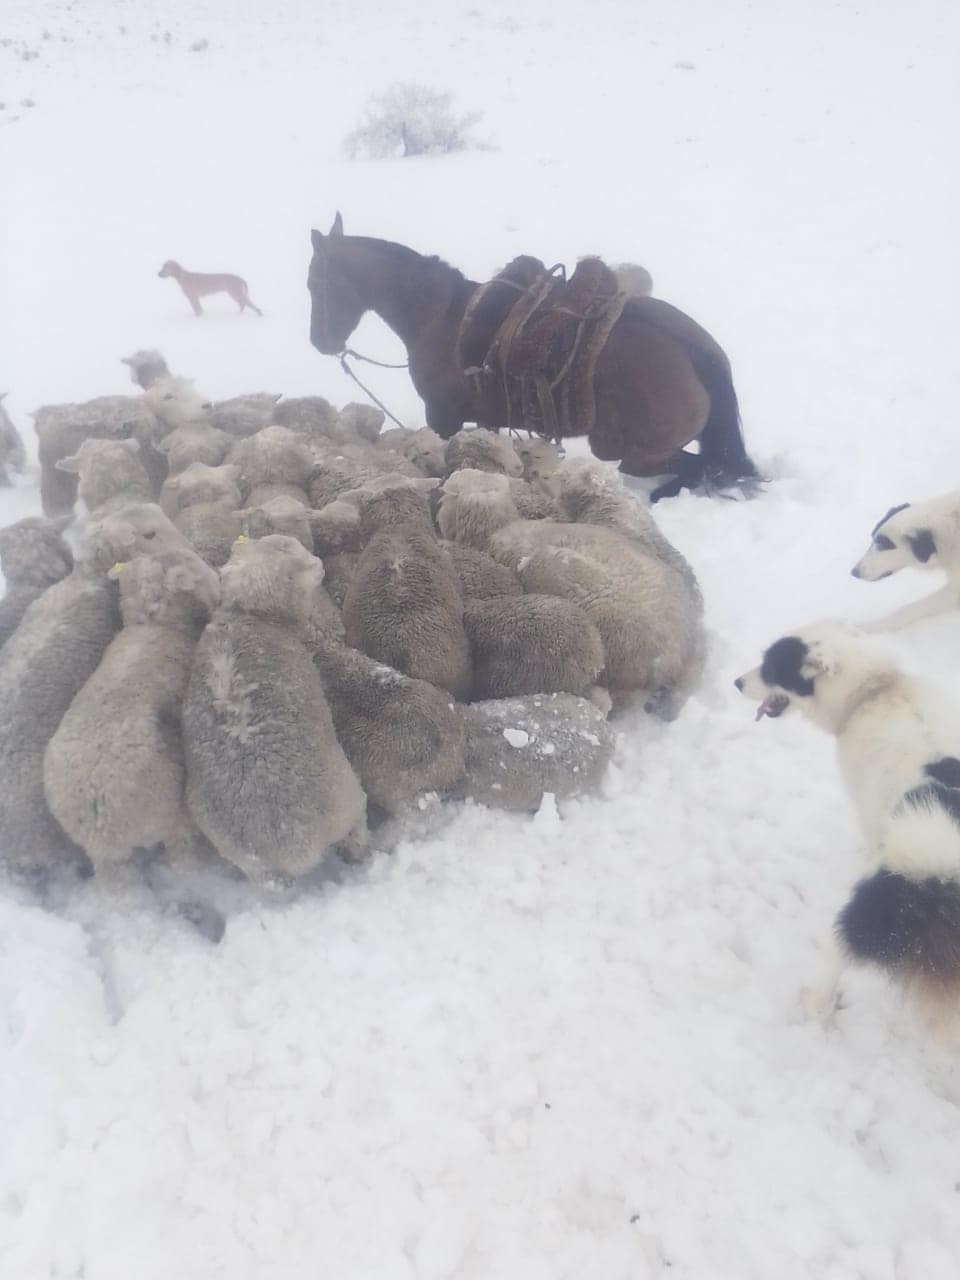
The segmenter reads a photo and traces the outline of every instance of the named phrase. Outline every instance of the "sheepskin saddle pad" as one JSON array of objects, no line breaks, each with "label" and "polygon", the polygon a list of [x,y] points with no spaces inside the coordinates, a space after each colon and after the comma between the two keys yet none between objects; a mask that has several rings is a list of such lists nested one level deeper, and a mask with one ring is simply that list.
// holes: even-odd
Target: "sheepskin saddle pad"
[{"label": "sheepskin saddle pad", "polygon": [[555,439],[591,431],[596,417],[594,374],[597,360],[628,299],[610,268],[597,257],[582,258],[569,280],[564,279],[562,266],[547,267],[537,259],[524,254],[514,260],[490,281],[478,289],[467,308],[459,331],[457,353],[461,367],[482,379],[496,379],[502,387],[507,407],[508,426],[534,431]]}]

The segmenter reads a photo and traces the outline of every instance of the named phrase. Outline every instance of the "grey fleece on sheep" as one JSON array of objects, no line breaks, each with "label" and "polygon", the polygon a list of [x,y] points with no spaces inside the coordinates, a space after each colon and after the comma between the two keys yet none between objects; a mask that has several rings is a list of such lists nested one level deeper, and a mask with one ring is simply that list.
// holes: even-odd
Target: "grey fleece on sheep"
[{"label": "grey fleece on sheep", "polygon": [[198,643],[184,707],[183,724],[188,780],[188,804],[195,821],[220,854],[253,878],[261,881],[303,875],[315,868],[330,847],[349,838],[360,842],[365,832],[365,795],[337,739],[321,679],[308,650],[318,591],[322,590],[323,566],[293,539],[272,536],[238,544],[222,573],[223,603]]},{"label": "grey fleece on sheep", "polygon": [[487,599],[498,597],[515,597],[524,594],[518,575],[512,569],[495,561],[485,552],[451,541],[441,540],[440,545],[456,570],[465,601]]},{"label": "grey fleece on sheep", "polygon": [[364,495],[360,507],[362,551],[344,600],[343,613],[347,642],[386,665],[449,691],[460,700],[469,696],[472,680],[469,648],[463,624],[463,598],[454,568],[437,543],[426,495],[414,485],[404,484],[398,487]]},{"label": "grey fleece on sheep", "polygon": [[320,644],[315,654],[339,739],[369,798],[391,815],[399,813],[425,792],[443,791],[460,778],[464,769],[462,711],[447,694],[423,681],[410,678],[365,656],[355,649],[335,644]]},{"label": "grey fleece on sheep", "polygon": [[161,495],[161,504],[171,517],[174,523],[194,549],[207,563],[216,568],[226,563],[236,539],[242,531],[242,520],[239,512],[240,494],[238,485],[239,469],[234,465],[208,466],[202,463],[191,463],[184,471],[166,480]]},{"label": "grey fleece on sheep", "polygon": [[12,867],[22,871],[45,870],[64,857],[79,853],[47,808],[43,786],[43,757],[47,746],[76,694],[96,669],[120,622],[116,588],[103,574],[77,567],[63,580],[53,585],[27,608],[19,627],[0,653],[0,819],[0,856]]},{"label": "grey fleece on sheep", "polygon": [[123,439],[133,436],[139,428],[151,431],[155,425],[155,417],[149,405],[139,398],[124,396],[105,396],[80,404],[66,404],[43,406],[34,414],[41,474],[40,490],[43,513],[48,516],[66,514],[73,510],[77,494],[78,481],[75,475],[58,470],[56,465],[59,460],[75,453],[85,438]]},{"label": "grey fleece on sheep", "polygon": [[41,517],[29,517],[0,530],[0,565],[6,584],[5,594],[0,603],[0,649],[4,645],[19,625],[28,607],[50,587],[64,578],[73,569],[73,556],[62,536],[62,529],[71,522],[71,516],[51,520]]},{"label": "grey fleece on sheep", "polygon": [[524,467],[523,462],[506,435],[502,435],[485,428],[463,428],[447,440],[445,452],[445,463],[447,476],[460,469],[468,468],[518,478],[523,476]]},{"label": "grey fleece on sheep", "polygon": [[79,548],[76,568],[66,578],[52,586],[28,608],[16,632],[0,652],[0,838],[0,855],[22,869],[44,869],[64,854],[79,853],[49,812],[43,793],[43,753],[76,694],[93,673],[120,624],[116,585],[105,576],[113,563],[169,547],[189,551],[189,546],[156,505],[132,504],[88,523]]},{"label": "grey fleece on sheep", "polygon": [[457,791],[487,806],[515,811],[536,811],[548,791],[560,800],[588,793],[598,788],[614,749],[615,739],[603,713],[588,701],[565,693],[477,702],[463,709],[466,728],[465,775]]},{"label": "grey fleece on sheep", "polygon": [[569,600],[549,595],[523,595],[467,602],[464,619],[472,654],[474,673],[473,697],[477,699],[505,698],[530,694],[561,692],[587,696],[604,667],[605,657],[601,635],[582,609]]},{"label": "grey fleece on sheep", "polygon": [[163,845],[170,863],[190,867],[203,852],[205,844],[185,808],[185,770],[181,738],[181,710],[197,638],[219,596],[218,574],[194,554],[177,550],[134,559],[109,571],[119,584],[123,629],[111,642],[95,672],[76,695],[45,751],[44,786],[49,808],[63,829],[86,853],[98,871],[126,861],[135,850]]},{"label": "grey fleece on sheep", "polygon": [[245,505],[255,506],[283,492],[287,492],[307,503],[306,487],[314,467],[313,457],[305,442],[294,432],[283,426],[274,425],[265,428],[246,439],[237,442],[230,454],[229,462],[238,468],[238,480]]},{"label": "grey fleece on sheep", "polygon": [[116,440],[91,438],[83,441],[75,454],[59,460],[56,464],[57,470],[78,475],[78,495],[90,512],[94,513],[114,502],[152,502],[155,496],[150,478],[140,459],[140,444],[136,439]]}]

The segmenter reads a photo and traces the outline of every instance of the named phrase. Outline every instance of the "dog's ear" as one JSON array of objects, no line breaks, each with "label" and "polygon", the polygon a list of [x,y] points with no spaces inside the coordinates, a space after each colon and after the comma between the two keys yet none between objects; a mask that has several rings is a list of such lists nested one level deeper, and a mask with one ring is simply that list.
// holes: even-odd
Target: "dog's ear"
[{"label": "dog's ear", "polygon": [[343,237],[344,233],[343,222],[339,209],[336,213],[335,218],[328,235],[332,238],[336,238]]},{"label": "dog's ear", "polygon": [[317,229],[311,229],[311,241],[312,247],[315,251],[320,249],[323,245],[324,239],[323,235]]},{"label": "dog's ear", "polygon": [[931,529],[919,529],[907,535],[907,541],[916,559],[922,563],[926,563],[936,551],[936,545]]}]

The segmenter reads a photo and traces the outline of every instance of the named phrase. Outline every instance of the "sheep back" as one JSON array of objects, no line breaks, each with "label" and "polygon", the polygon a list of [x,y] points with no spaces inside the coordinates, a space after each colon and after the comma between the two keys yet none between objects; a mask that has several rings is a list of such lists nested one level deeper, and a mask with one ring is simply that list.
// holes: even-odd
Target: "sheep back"
[{"label": "sheep back", "polygon": [[183,712],[184,743],[188,778],[188,805],[196,823],[221,855],[255,879],[302,875],[315,868],[328,848],[347,837],[363,820],[365,795],[338,741],[319,675],[304,644],[290,628],[232,610],[221,610],[207,627],[197,647]]},{"label": "sheep back", "polygon": [[92,675],[120,624],[116,587],[105,577],[77,570],[50,588],[28,608],[19,627],[0,653],[0,756],[0,852],[17,867],[39,869],[50,865],[63,853],[76,851],[46,807],[43,788],[43,753],[78,691]]},{"label": "sheep back", "polygon": [[555,596],[534,594],[467,602],[464,619],[473,659],[475,699],[497,699],[529,694],[563,692],[586,696],[604,667],[604,648],[599,631],[583,610],[569,600]]},{"label": "sheep back", "polygon": [[443,692],[421,680],[412,679],[345,646],[320,645],[314,658],[322,677],[338,737],[369,798],[390,814],[395,814],[425,792],[445,790],[461,776],[464,768],[463,747],[464,733],[461,709]]}]

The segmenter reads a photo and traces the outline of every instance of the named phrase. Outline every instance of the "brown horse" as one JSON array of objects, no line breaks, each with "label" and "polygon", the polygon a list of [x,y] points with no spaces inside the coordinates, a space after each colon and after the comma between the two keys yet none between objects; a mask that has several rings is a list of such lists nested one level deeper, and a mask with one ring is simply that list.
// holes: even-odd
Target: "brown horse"
[{"label": "brown horse", "polygon": [[[716,341],[689,317],[660,299],[635,297],[616,322],[598,358],[594,372],[595,422],[587,438],[595,457],[620,461],[620,470],[631,475],[672,477],[651,496],[655,499],[701,483],[729,485],[758,475],[745,450],[729,361]],[[427,257],[397,243],[345,234],[339,212],[328,235],[312,231],[313,255],[307,281],[312,300],[310,341],[321,354],[340,354],[363,315],[372,309],[406,345],[412,382],[425,404],[427,425],[447,439],[469,421],[500,429],[509,424],[509,411],[503,389],[495,379],[480,382],[467,376],[455,355],[459,328],[470,299],[481,286],[436,257]],[[686,452],[684,445],[699,440],[699,453]]]}]

